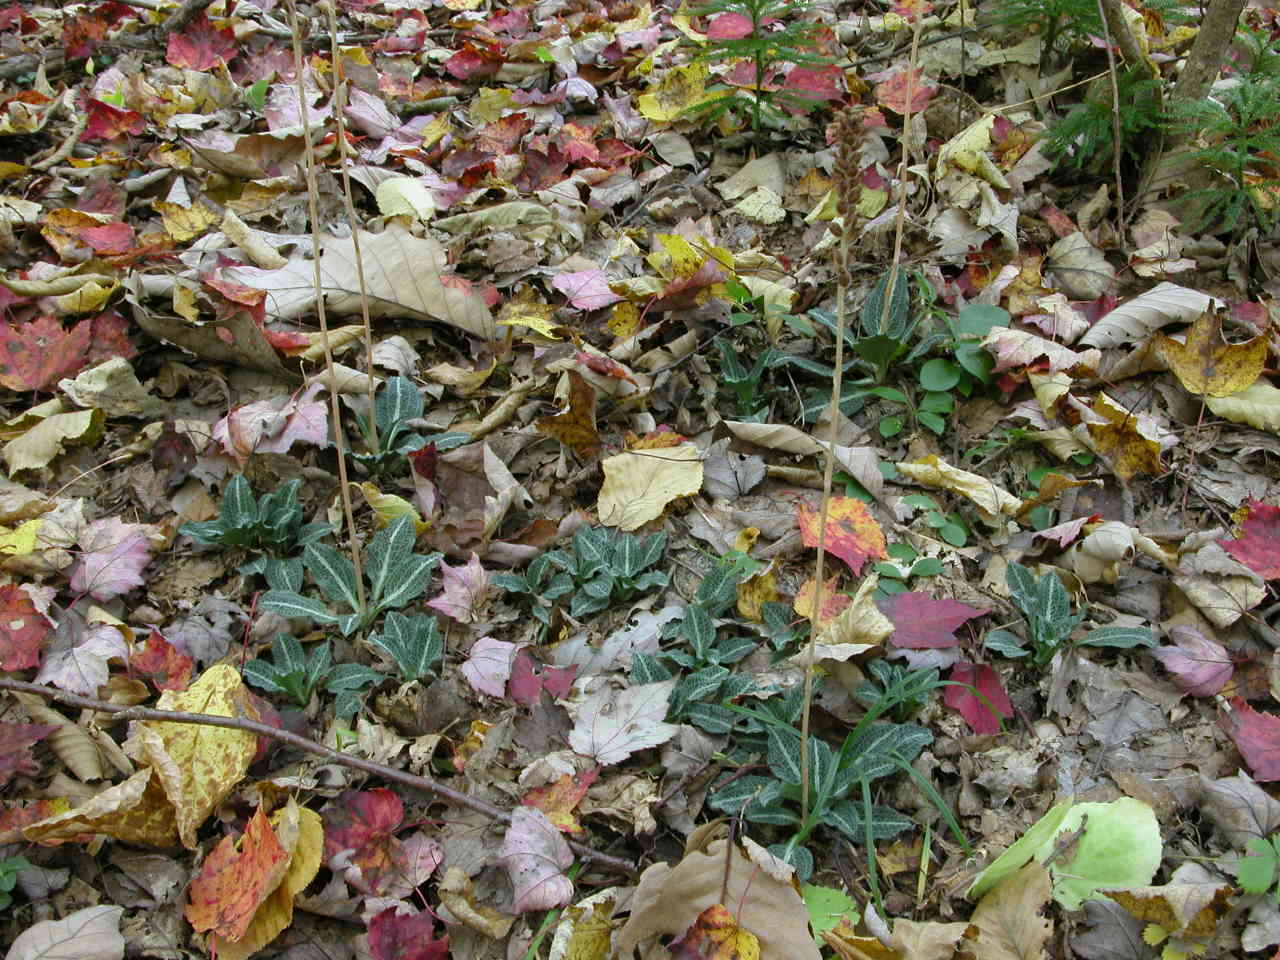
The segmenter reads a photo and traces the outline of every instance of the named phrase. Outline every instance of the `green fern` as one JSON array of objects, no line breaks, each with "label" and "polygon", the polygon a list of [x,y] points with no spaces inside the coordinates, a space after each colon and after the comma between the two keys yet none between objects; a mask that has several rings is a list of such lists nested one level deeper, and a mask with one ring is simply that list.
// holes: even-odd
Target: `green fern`
[{"label": "green fern", "polygon": [[1175,105],[1170,114],[1175,124],[1199,145],[1189,153],[1189,159],[1219,174],[1217,185],[1192,191],[1180,198],[1190,211],[1190,227],[1237,233],[1253,225],[1268,231],[1280,223],[1280,93],[1280,78],[1252,71],[1230,86],[1203,100]]},{"label": "green fern", "polygon": [[[1109,171],[1115,158],[1113,96],[1109,81],[1093,85],[1085,100],[1052,126],[1043,151],[1059,165],[1096,173]],[[1159,83],[1136,69],[1117,75],[1121,156],[1136,167],[1149,144],[1151,135],[1160,128]]]}]

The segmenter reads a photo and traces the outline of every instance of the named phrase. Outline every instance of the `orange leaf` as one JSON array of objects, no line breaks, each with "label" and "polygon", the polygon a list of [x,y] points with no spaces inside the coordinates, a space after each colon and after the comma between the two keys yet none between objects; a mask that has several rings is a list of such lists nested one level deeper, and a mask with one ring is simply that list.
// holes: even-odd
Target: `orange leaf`
[{"label": "orange leaf", "polygon": [[280,844],[260,806],[237,844],[233,837],[224,837],[205,861],[198,876],[191,883],[185,915],[196,931],[209,931],[231,940],[239,940],[248,929],[258,908],[279,885],[288,868],[290,855]]},{"label": "orange leaf", "polygon": [[[849,497],[833,497],[829,499],[825,543],[825,550],[844,561],[855,575],[859,575],[867,559],[887,559],[886,540],[883,532],[862,501]],[[802,501],[798,506],[798,521],[804,544],[816,548],[819,538],[819,514]]]},{"label": "orange leaf", "polygon": [[670,947],[671,956],[677,960],[753,960],[760,958],[760,945],[755,935],[739,927],[733,916],[724,906],[717,904],[704,910],[685,934]]}]

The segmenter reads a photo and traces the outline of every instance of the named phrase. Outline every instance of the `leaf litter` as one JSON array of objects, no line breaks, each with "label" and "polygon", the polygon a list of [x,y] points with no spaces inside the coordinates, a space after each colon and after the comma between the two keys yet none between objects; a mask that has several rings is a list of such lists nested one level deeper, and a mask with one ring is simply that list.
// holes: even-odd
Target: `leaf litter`
[{"label": "leaf litter", "polygon": [[[2,8],[0,377],[5,393],[0,509],[0,935],[7,957],[305,956],[315,946],[368,957],[1032,957],[1066,945],[1079,957],[1262,955],[1280,945],[1275,898],[1280,738],[1276,515],[1275,238],[1199,225],[1175,205],[1111,197],[1110,171],[1052,165],[1053,118],[1008,107],[1107,68],[1101,24],[1055,78],[1053,34],[972,22],[968,4],[786,8],[755,25],[742,3],[509,7],[344,8],[339,96],[321,8],[301,10],[308,57],[300,98],[283,12],[256,8]],[[343,499],[354,490],[355,539],[398,538],[391,568],[362,574],[399,606],[364,619]],[[1196,27],[1168,31],[1155,2],[1124,10],[1167,81]],[[798,18],[812,43],[752,75],[750,56],[699,56],[780,33]],[[1274,205],[1273,162],[1257,153],[1240,192],[1264,215]],[[909,317],[884,290],[900,203]],[[848,367],[836,417],[828,411],[842,274]],[[190,536],[231,512],[257,535],[250,548]],[[321,223],[309,225],[302,118],[316,147]],[[1276,18],[1255,3],[1240,22],[1274,48]],[[818,495],[828,452],[837,471],[820,538]],[[248,662],[297,649],[263,687]],[[814,583],[818,539],[841,564]],[[297,539],[302,524],[337,532],[320,547]],[[357,222],[342,212],[341,173],[351,176]],[[916,743],[918,760],[895,765],[890,744]],[[274,490],[290,505],[250,517]]]}]

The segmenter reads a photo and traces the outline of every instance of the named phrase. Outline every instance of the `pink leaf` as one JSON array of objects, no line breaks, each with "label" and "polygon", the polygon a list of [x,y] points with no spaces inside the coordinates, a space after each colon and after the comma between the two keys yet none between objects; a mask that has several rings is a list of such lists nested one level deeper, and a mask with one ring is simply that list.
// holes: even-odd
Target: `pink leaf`
[{"label": "pink leaf", "polygon": [[524,706],[533,706],[537,704],[544,689],[554,697],[566,697],[576,674],[576,667],[572,666],[560,669],[542,666],[536,662],[525,648],[516,653],[511,669],[508,694],[513,701]]},{"label": "pink leaf", "polygon": [[840,84],[843,75],[839,67],[832,66],[813,68],[799,66],[792,69],[787,75],[784,85],[784,89],[810,100],[819,101],[828,101],[840,99],[841,95]]},{"label": "pink leaf", "polygon": [[1219,692],[1233,676],[1234,668],[1231,659],[1224,647],[1192,627],[1182,625],[1174,627],[1169,631],[1175,645],[1162,646],[1150,651],[1173,676],[1174,683],[1183,691],[1194,696],[1211,696]]},{"label": "pink leaf", "polygon": [[252,403],[237,407],[215,425],[212,432],[226,453],[242,464],[255,452],[287,453],[296,441],[321,446],[328,444],[328,416],[325,404],[311,399],[322,385],[318,383],[300,396]]},{"label": "pink leaf", "polygon": [[101,601],[109,600],[143,584],[142,571],[150,561],[151,546],[148,535],[156,530],[150,525],[125,523],[114,517],[95,521],[78,537],[78,543],[85,552],[80,563],[71,576],[71,588],[78,593],[88,593],[95,599]]},{"label": "pink leaf", "polygon": [[65,640],[52,647],[35,679],[36,683],[48,683],[67,691],[89,696],[96,695],[98,688],[107,682],[109,674],[108,662],[113,659],[124,661],[128,658],[128,648],[118,629],[110,625],[100,624],[92,627],[78,640]]},{"label": "pink leaf", "polygon": [[890,596],[882,605],[882,611],[894,624],[895,629],[890,638],[895,646],[912,649],[953,647],[958,641],[953,632],[969,619],[984,615],[989,611],[970,607],[951,599],[935,599],[922,592],[906,592]]},{"label": "pink leaf", "polygon": [[440,940],[435,939],[435,925],[430,912],[401,915],[397,913],[397,907],[393,906],[376,915],[369,923],[367,935],[369,954],[374,960],[446,960],[450,955],[447,935]]},{"label": "pink leaf", "polygon": [[1236,559],[1266,579],[1280,579],[1280,508],[1252,499],[1249,502],[1249,512],[1243,523],[1243,537],[1231,540],[1219,540],[1220,544]]},{"label": "pink leaf", "polygon": [[938,89],[937,85],[926,83],[921,70],[903,69],[892,75],[889,79],[875,87],[876,103],[904,116],[908,111],[907,97],[911,97],[910,112],[915,115],[924,109]]},{"label": "pink leaf", "polygon": [[596,310],[620,301],[621,297],[613,293],[609,287],[603,270],[593,268],[575,272],[561,274],[553,278],[552,285],[555,289],[566,295],[573,306],[583,310]]},{"label": "pink leaf", "polygon": [[477,554],[473,551],[467,564],[454,566],[445,563],[441,564],[443,593],[429,602],[427,606],[461,623],[470,623],[478,619],[477,613],[488,596],[489,576],[482,566]]},{"label": "pink leaf", "polygon": [[954,683],[946,688],[944,700],[947,706],[957,710],[977,734],[990,734],[1000,731],[1000,718],[1013,716],[1012,705],[996,671],[991,666],[966,663],[958,663],[953,668],[949,679]]},{"label": "pink leaf", "polygon": [[494,697],[505,696],[507,681],[512,671],[512,662],[517,650],[516,644],[483,636],[473,644],[468,659],[461,667],[463,675],[477,692]]},{"label": "pink leaf", "polygon": [[514,893],[513,910],[517,913],[555,909],[568,903],[573,891],[573,884],[562,872],[573,864],[573,854],[559,831],[541,810],[526,805],[513,808],[500,855],[510,875]]},{"label": "pink leaf", "polygon": [[1255,711],[1245,700],[1237,696],[1230,699],[1231,711],[1220,713],[1219,724],[1235,743],[1240,753],[1252,771],[1255,780],[1269,782],[1280,781],[1280,718],[1272,714]]},{"label": "pink leaf", "polygon": [[753,31],[753,25],[751,20],[748,16],[738,13],[723,13],[713,17],[709,24],[706,35],[708,39],[712,41],[741,39],[751,35]]}]

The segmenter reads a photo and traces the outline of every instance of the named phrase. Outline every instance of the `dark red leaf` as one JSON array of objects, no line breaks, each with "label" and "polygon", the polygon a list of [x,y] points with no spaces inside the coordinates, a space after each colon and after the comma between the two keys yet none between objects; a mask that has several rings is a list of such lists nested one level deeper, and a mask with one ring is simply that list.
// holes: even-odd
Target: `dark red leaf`
[{"label": "dark red leaf", "polygon": [[55,726],[27,723],[17,724],[0,722],[0,787],[6,785],[13,776],[19,774],[34,774],[39,772],[39,767],[30,751],[30,747],[55,730]]},{"label": "dark red leaf", "polygon": [[1235,743],[1240,753],[1252,771],[1255,780],[1269,782],[1280,781],[1280,717],[1256,711],[1241,697],[1233,697],[1230,702],[1231,710],[1219,713],[1219,724]]},{"label": "dark red leaf", "polygon": [[1012,704],[995,670],[991,666],[966,663],[957,663],[953,668],[949,679],[954,683],[947,687],[944,696],[945,705],[957,710],[978,734],[990,734],[1000,731],[1000,717],[1008,718],[1013,716]]},{"label": "dark red leaf", "polygon": [[358,850],[392,835],[401,825],[403,818],[403,805],[398,795],[388,789],[380,788],[368,791],[346,791],[339,796],[336,802],[325,809],[322,815],[325,838],[325,861],[345,849]]},{"label": "dark red leaf", "polygon": [[83,320],[70,330],[65,330],[58,319],[48,315],[42,315],[33,321],[16,325],[0,322],[0,383],[14,391],[49,390],[62,378],[74,376],[84,365],[92,334],[91,321]]},{"label": "dark red leaf", "polygon": [[29,594],[19,585],[10,584],[0,586],[0,670],[15,671],[39,666],[41,647],[50,629],[49,621],[36,609]]},{"label": "dark red leaf", "polygon": [[890,596],[881,605],[882,612],[893,622],[895,629],[890,638],[895,646],[912,649],[941,648],[953,646],[958,642],[954,632],[960,625],[973,618],[984,615],[989,611],[971,607],[948,598],[936,599],[922,592],[906,592]]},{"label": "dark red leaf", "polygon": [[133,653],[130,659],[130,666],[144,677],[151,680],[159,690],[170,690],[181,691],[186,689],[190,681],[194,663],[192,659],[179,651],[163,637],[161,633],[153,627],[148,635],[145,647]]},{"label": "dark red leaf", "polygon": [[233,31],[229,28],[215,29],[204,12],[194,18],[182,34],[169,34],[166,61],[173,66],[203,72],[212,70],[220,65],[228,63],[235,57],[239,47]]},{"label": "dark red leaf", "polygon": [[1257,574],[1267,579],[1280,579],[1280,508],[1252,499],[1248,503],[1249,511],[1243,523],[1243,536],[1238,539],[1218,541],[1235,559],[1247,566]]},{"label": "dark red leaf", "polygon": [[434,938],[434,922],[430,913],[424,912],[413,915],[397,915],[396,907],[391,907],[378,914],[370,921],[367,936],[370,956],[375,960],[446,960],[449,956],[448,936],[438,940]]}]

